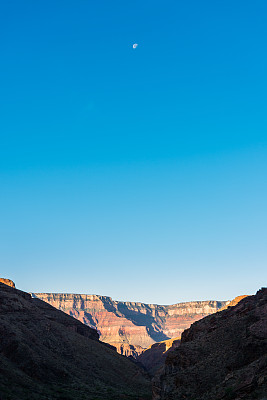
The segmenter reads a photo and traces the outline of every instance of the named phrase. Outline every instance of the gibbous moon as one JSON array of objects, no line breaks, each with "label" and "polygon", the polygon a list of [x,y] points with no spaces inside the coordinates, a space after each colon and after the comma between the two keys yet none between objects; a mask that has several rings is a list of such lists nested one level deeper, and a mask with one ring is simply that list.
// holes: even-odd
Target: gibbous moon
[{"label": "gibbous moon", "polygon": [[138,45],[136,42],[134,45],[133,43],[133,49],[136,49]]}]

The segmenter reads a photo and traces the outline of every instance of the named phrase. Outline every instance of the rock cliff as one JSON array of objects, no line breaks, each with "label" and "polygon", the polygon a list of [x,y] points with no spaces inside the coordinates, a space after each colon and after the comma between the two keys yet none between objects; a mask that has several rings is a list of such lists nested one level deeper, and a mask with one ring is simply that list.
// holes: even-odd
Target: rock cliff
[{"label": "rock cliff", "polygon": [[173,338],[168,340],[156,343],[152,345],[141,353],[137,358],[137,359],[146,369],[153,376],[157,370],[164,365],[165,360],[168,354],[180,345],[180,338]]},{"label": "rock cliff", "polygon": [[136,359],[139,355],[143,353],[144,349],[140,346],[136,345],[135,346],[127,343],[116,343],[110,342],[110,346],[111,345],[116,348],[117,352],[122,355],[129,357],[131,356],[135,358]]},{"label": "rock cliff", "polygon": [[228,308],[228,307],[232,307],[236,305],[243,299],[248,296],[246,295],[241,295],[236,297],[232,300],[226,305],[219,310],[221,311]]},{"label": "rock cliff", "polygon": [[158,375],[154,378],[153,389],[153,400],[182,400],[186,399],[203,400],[264,400],[267,396],[267,288],[262,288],[256,295],[245,297],[234,306],[196,322],[182,334],[181,345],[167,355],[164,366]]},{"label": "rock cliff", "polygon": [[125,302],[115,301],[110,297],[94,295],[76,294],[42,293],[36,293],[31,296],[37,297],[70,315],[76,318],[85,324],[96,329],[99,333],[102,341],[109,343],[116,347],[122,354],[135,356],[140,353],[144,349],[155,343],[174,337],[179,337],[183,331],[187,328],[194,322],[208,315],[216,312],[228,303],[224,301],[199,301],[184,303],[180,303],[168,306],[133,302]]},{"label": "rock cliff", "polygon": [[[145,350],[138,354],[136,358],[146,369],[151,375],[155,375],[158,369],[163,366],[166,358],[170,352],[180,345],[180,341],[181,337],[177,338],[174,338],[164,341],[156,343],[150,346]],[[244,298],[248,295],[242,295],[237,297],[226,304],[224,307],[220,308],[220,311],[236,305]]]},{"label": "rock cliff", "polygon": [[138,366],[127,358],[120,355],[109,345],[99,341],[97,331],[83,324],[39,299],[32,298],[30,294],[23,292],[0,282],[0,400],[82,400],[86,399],[113,400],[121,399],[130,400],[140,400],[151,399],[151,388],[149,379]]}]

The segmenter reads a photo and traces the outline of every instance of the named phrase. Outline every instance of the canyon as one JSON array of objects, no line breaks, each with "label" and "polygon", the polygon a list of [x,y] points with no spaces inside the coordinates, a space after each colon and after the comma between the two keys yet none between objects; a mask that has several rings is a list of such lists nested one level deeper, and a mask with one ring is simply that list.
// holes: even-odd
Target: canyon
[{"label": "canyon", "polygon": [[[138,303],[118,302],[104,296],[61,294],[45,294],[63,302],[56,306],[66,307],[66,313],[34,295],[16,289],[13,281],[0,279],[0,400],[48,400],[89,400],[152,400],[189,400],[265,400],[267,393],[267,288],[262,288],[253,296],[239,296],[230,302],[217,302],[213,301],[181,303],[169,306]],[[87,325],[97,325],[102,310],[104,319],[107,312],[115,315],[112,334],[123,327],[116,319],[128,320],[127,328],[135,326],[132,335],[127,336],[136,344],[131,344],[121,335],[121,342],[117,341],[115,346],[99,340],[100,334],[95,328]],[[146,349],[137,344],[136,330],[142,322],[149,340],[179,329],[197,317],[194,322],[178,336],[152,344]],[[85,324],[69,314],[77,308],[89,322]],[[131,357],[121,356],[120,351]],[[143,344],[147,337],[142,336]],[[155,329],[157,337],[150,327]],[[105,334],[109,337],[107,328]],[[168,324],[168,317],[172,322]]]},{"label": "canyon", "polygon": [[267,288],[263,288],[252,296],[241,296],[235,299],[230,307],[196,322],[188,329],[183,332],[180,345],[167,354],[164,365],[157,373],[153,381],[153,400],[182,400],[186,399],[203,400],[265,400],[267,395]]},{"label": "canyon", "polygon": [[230,301],[195,301],[168,305],[146,304],[138,302],[129,302],[115,301],[110,297],[97,295],[81,294],[55,293],[32,293],[32,297],[41,299],[56,308],[79,320],[90,327],[94,328],[98,331],[101,341],[106,342],[114,346],[120,354],[137,357],[147,348],[155,343],[167,340],[173,338],[179,338],[184,330],[188,328],[192,323],[208,315],[215,313],[222,308],[228,305]]},{"label": "canyon", "polygon": [[85,325],[76,319],[25,292],[21,291],[2,281],[0,287],[0,400],[7,400],[83,400],[87,399],[94,400],[146,400],[151,399],[151,383],[147,374],[135,362],[117,353],[115,348],[99,340],[99,335],[96,330]]}]

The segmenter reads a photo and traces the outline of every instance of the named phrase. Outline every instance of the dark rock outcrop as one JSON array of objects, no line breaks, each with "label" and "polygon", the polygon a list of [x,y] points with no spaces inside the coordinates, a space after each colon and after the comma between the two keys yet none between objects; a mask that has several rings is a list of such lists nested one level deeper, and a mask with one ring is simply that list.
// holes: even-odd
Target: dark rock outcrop
[{"label": "dark rock outcrop", "polygon": [[256,295],[243,298],[237,305],[207,317],[195,323],[182,334],[180,346],[169,354],[159,375],[155,377],[153,385],[153,400],[192,400],[251,400],[255,399],[264,400],[267,396],[267,288],[262,288]]},{"label": "dark rock outcrop", "polygon": [[168,354],[180,345],[180,338],[173,338],[168,340],[156,343],[152,345],[141,353],[137,358],[137,361],[141,363],[151,375],[154,375],[157,370],[164,365],[165,360]]},{"label": "dark rock outcrop", "polygon": [[222,307],[230,302],[221,301],[199,301],[184,303],[180,303],[168,306],[130,302],[113,301],[110,297],[93,295],[75,294],[41,293],[36,293],[31,296],[37,297],[47,302],[57,308],[76,318],[89,326],[97,329],[100,335],[102,341],[110,343],[126,355],[131,355],[135,356],[140,352],[154,343],[166,340],[170,338],[177,337],[194,322],[208,315],[216,312]]},{"label": "dark rock outcrop", "polygon": [[0,400],[76,400],[147,399],[151,398],[150,385],[149,379],[137,365],[125,357],[118,354],[112,346],[99,341],[97,331],[85,325],[61,311],[38,299],[33,299],[30,294],[20,291],[0,282]]}]

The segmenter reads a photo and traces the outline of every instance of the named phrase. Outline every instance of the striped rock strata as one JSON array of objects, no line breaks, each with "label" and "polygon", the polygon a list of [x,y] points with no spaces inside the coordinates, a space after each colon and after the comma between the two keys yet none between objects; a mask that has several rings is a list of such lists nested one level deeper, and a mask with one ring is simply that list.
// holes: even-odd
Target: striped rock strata
[{"label": "striped rock strata", "polygon": [[166,306],[162,305],[115,301],[110,297],[94,295],[78,294],[42,293],[36,293],[31,296],[37,297],[57,308],[76,318],[90,327],[96,328],[100,335],[100,339],[116,347],[119,352],[123,354],[136,356],[142,352],[142,348],[146,348],[155,343],[175,337],[180,337],[182,332],[186,329],[194,322],[208,315],[216,312],[229,303],[224,301],[197,301],[184,303],[180,303]]}]

